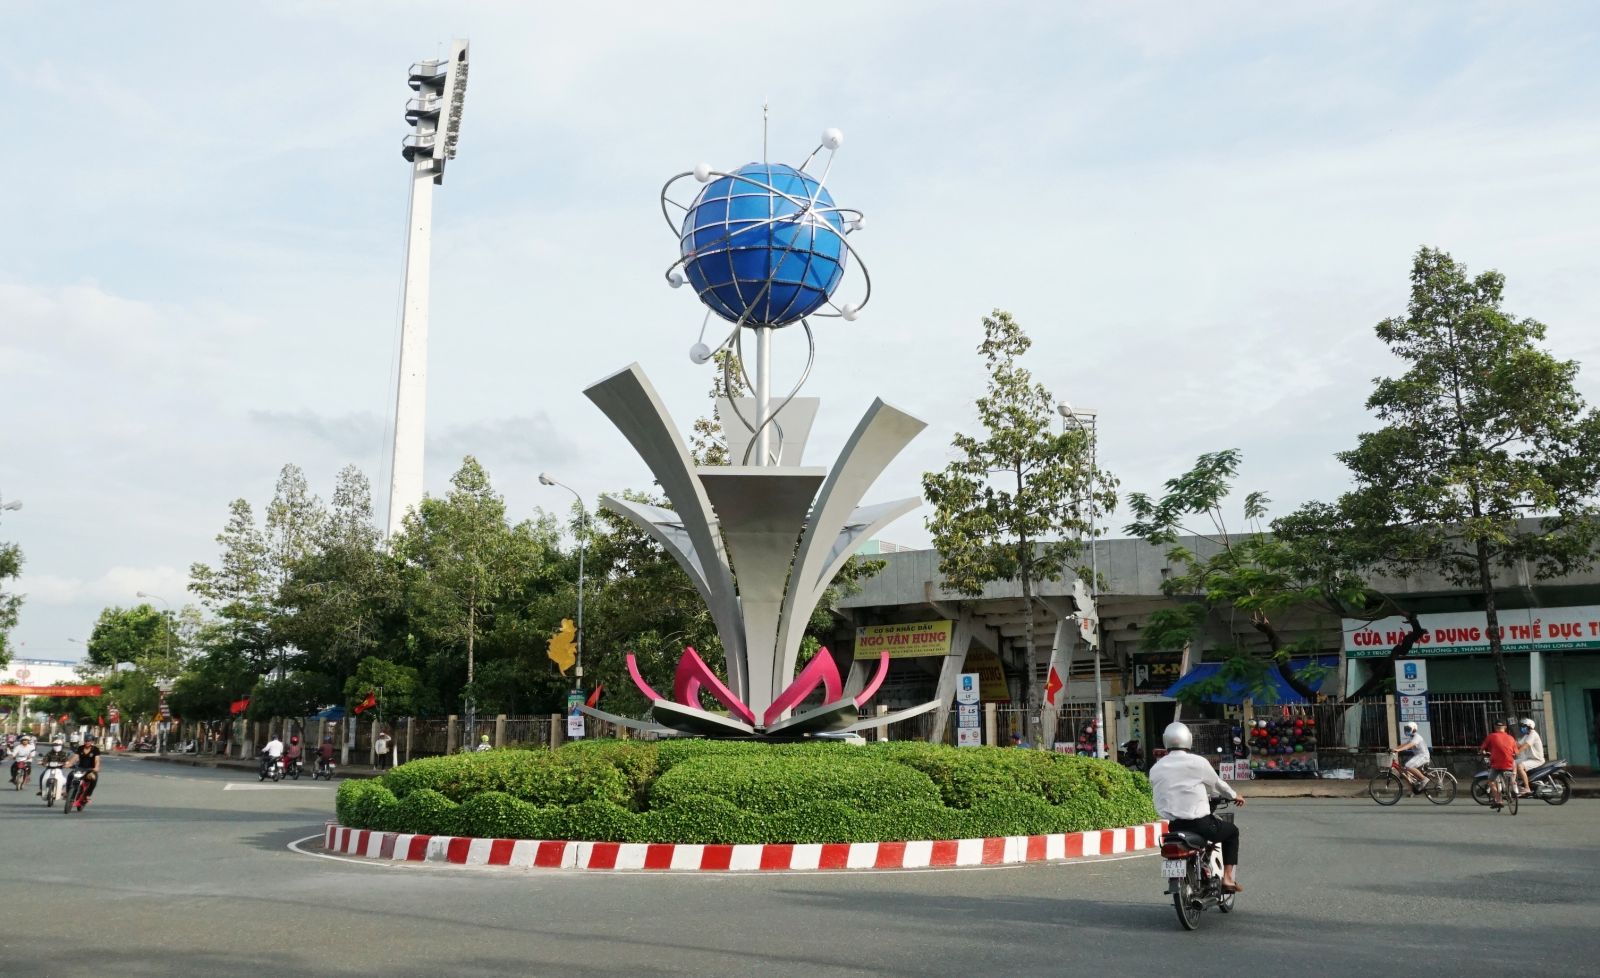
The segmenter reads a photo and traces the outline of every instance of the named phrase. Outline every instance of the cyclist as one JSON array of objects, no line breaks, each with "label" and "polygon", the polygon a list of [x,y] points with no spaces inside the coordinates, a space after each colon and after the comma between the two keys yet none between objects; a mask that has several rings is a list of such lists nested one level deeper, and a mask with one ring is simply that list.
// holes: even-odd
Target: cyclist
[{"label": "cyclist", "polygon": [[42,767],[39,778],[39,788],[36,794],[42,796],[45,778],[54,770],[59,771],[60,777],[64,778],[66,769],[75,762],[73,754],[68,748],[63,735],[57,734],[52,741],[49,750],[41,757]]},{"label": "cyclist", "polygon": [[1404,757],[1402,773],[1410,784],[1413,795],[1425,789],[1427,784],[1427,777],[1422,768],[1431,760],[1429,749],[1420,734],[1418,724],[1414,722],[1406,722],[1402,727],[1402,733],[1405,740],[1400,746],[1397,753]]},{"label": "cyclist", "polygon": [[1491,809],[1498,811],[1503,805],[1500,785],[1503,777],[1511,784],[1512,773],[1516,767],[1514,759],[1517,751],[1517,744],[1506,731],[1507,723],[1504,719],[1494,721],[1494,732],[1488,735],[1480,746],[1480,751],[1489,755],[1491,774],[1488,782],[1491,795]]},{"label": "cyclist", "polygon": [[20,770],[24,773],[24,779],[31,778],[31,765],[35,752],[34,742],[31,735],[24,733],[19,739],[13,749],[13,762],[10,769],[10,777],[14,782]]},{"label": "cyclist", "polygon": [[1217,818],[1211,811],[1209,799],[1213,794],[1228,797],[1243,806],[1244,801],[1217,773],[1205,758],[1191,753],[1193,739],[1191,730],[1182,722],[1173,722],[1163,731],[1163,741],[1168,753],[1153,764],[1149,773],[1154,803],[1160,817],[1168,821],[1170,830],[1192,832],[1210,841],[1221,843],[1224,866],[1223,891],[1238,893],[1244,890],[1236,881],[1240,830],[1234,825]]},{"label": "cyclist", "polygon": [[75,805],[76,810],[82,810],[88,803],[96,787],[101,769],[101,751],[93,735],[85,735],[75,752],[76,760],[76,775],[82,778]]},{"label": "cyclist", "polygon": [[1528,771],[1544,764],[1546,759],[1543,743],[1532,718],[1525,718],[1520,721],[1519,730],[1521,736],[1517,739],[1518,749],[1516,771],[1520,794],[1526,795],[1532,792]]}]

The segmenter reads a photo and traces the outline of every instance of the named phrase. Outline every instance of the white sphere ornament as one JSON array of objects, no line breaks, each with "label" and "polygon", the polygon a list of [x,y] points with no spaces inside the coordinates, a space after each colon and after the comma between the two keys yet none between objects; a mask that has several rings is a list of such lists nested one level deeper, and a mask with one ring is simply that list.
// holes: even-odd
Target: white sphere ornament
[{"label": "white sphere ornament", "polygon": [[866,218],[863,216],[859,216],[852,221],[849,227],[853,231],[859,231],[864,229],[866,225]]},{"label": "white sphere ornament", "polygon": [[859,307],[852,303],[846,303],[841,308],[841,317],[846,321],[854,322],[858,319],[860,312]]},{"label": "white sphere ornament", "polygon": [[686,280],[683,274],[677,271],[670,272],[667,278],[669,286],[675,289],[680,287],[685,284]]},{"label": "white sphere ornament", "polygon": [[824,131],[821,138],[823,146],[830,150],[838,150],[844,141],[844,135],[840,129],[836,128],[829,128]]},{"label": "white sphere ornament", "polygon": [[703,364],[711,359],[712,352],[708,345],[701,342],[696,342],[690,349],[689,354],[692,362],[696,364]]},{"label": "white sphere ornament", "polygon": [[712,168],[710,164],[702,162],[694,166],[693,175],[698,182],[705,183],[711,179],[712,175]]}]

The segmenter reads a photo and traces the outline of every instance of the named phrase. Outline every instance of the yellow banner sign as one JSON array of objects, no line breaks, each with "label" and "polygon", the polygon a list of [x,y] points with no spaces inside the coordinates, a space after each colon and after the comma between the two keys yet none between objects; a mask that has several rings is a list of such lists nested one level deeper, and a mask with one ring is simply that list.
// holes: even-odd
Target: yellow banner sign
[{"label": "yellow banner sign", "polygon": [[886,649],[891,659],[945,655],[950,654],[954,622],[950,620],[864,626],[856,628],[856,661],[870,661],[878,659]]},{"label": "yellow banner sign", "polygon": [[964,671],[977,673],[979,677],[979,692],[981,702],[1010,703],[1010,692],[1002,662],[996,654],[986,649],[974,647],[967,652],[964,662]]}]

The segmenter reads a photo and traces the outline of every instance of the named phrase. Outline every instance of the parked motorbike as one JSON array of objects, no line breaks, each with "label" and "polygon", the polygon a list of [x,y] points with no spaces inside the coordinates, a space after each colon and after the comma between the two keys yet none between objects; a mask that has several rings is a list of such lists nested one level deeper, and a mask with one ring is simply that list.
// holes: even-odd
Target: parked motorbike
[{"label": "parked motorbike", "polygon": [[[1568,760],[1556,759],[1529,771],[1529,782],[1532,794],[1524,797],[1538,798],[1551,805],[1561,805],[1570,799],[1572,792],[1572,777],[1567,770]],[[1489,787],[1490,771],[1486,769],[1475,774],[1471,787],[1471,795],[1478,804],[1487,806],[1492,802]]]},{"label": "parked motorbike", "polygon": [[57,762],[47,762],[42,788],[44,801],[47,807],[52,807],[58,797],[62,797],[65,793],[67,777],[63,765]]},{"label": "parked motorbike", "polygon": [[[1193,833],[1180,831],[1163,834],[1161,846],[1163,874],[1167,882],[1166,893],[1171,894],[1178,918],[1183,928],[1192,931],[1198,927],[1201,913],[1206,909],[1214,907],[1224,913],[1233,913],[1237,894],[1222,890],[1224,869],[1220,844],[1208,841]],[[1230,799],[1214,798],[1211,802],[1211,811],[1216,813],[1232,804]],[[1221,821],[1233,822],[1233,813],[1223,812],[1216,815]]]},{"label": "parked motorbike", "polygon": [[335,762],[328,760],[324,760],[319,757],[313,771],[313,780],[321,779],[331,781],[333,780],[336,768]]}]

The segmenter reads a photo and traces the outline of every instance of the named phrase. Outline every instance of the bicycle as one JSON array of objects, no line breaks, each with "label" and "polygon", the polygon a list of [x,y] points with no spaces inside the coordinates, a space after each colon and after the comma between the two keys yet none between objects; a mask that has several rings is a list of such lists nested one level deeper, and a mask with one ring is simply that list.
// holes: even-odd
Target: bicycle
[{"label": "bicycle", "polygon": [[1497,806],[1493,805],[1492,793],[1490,797],[1490,808],[1495,811],[1501,811],[1514,817],[1518,811],[1518,797],[1516,793],[1516,782],[1515,773],[1511,771],[1495,771],[1491,779],[1498,782],[1500,786],[1501,805]]},{"label": "bicycle", "polygon": [[[1379,772],[1369,781],[1368,794],[1377,803],[1384,806],[1396,805],[1413,783],[1405,776],[1396,752],[1390,752],[1388,768]],[[1420,770],[1426,779],[1421,791],[1432,804],[1445,805],[1453,801],[1457,793],[1458,783],[1454,775],[1444,768],[1427,765]]]}]

